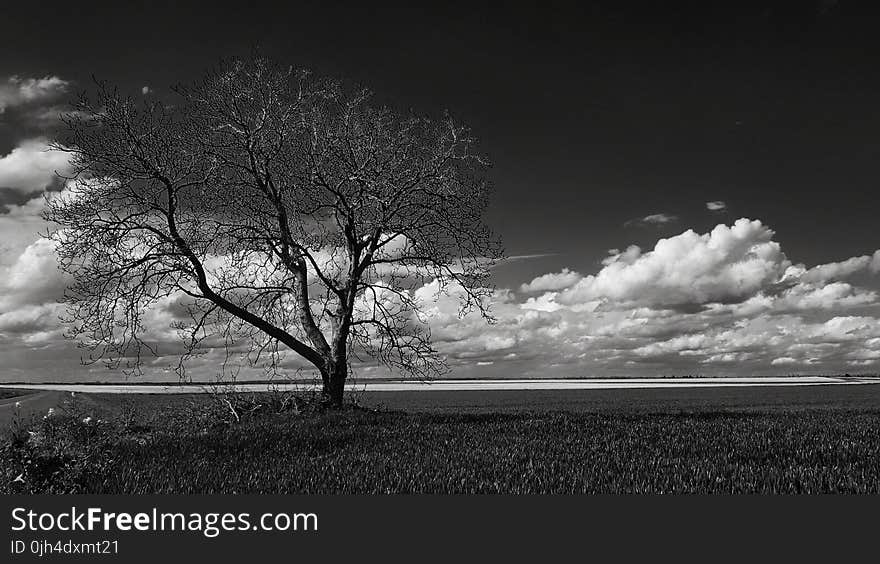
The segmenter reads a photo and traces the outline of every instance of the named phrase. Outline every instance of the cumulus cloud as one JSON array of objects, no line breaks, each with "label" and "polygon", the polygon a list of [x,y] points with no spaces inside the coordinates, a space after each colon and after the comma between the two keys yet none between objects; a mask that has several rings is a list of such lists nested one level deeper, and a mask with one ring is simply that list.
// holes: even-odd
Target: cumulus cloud
[{"label": "cumulus cloud", "polygon": [[[499,288],[489,299],[495,322],[488,325],[475,311],[461,312],[462,290],[454,285],[443,288],[435,281],[412,289],[411,298],[423,306],[423,315],[413,321],[429,327],[435,346],[459,375],[511,375],[524,377],[604,375],[709,374],[722,375],[809,372],[877,371],[880,367],[880,301],[876,290],[859,286],[856,274],[869,272],[880,260],[880,252],[810,267],[790,262],[770,228],[757,220],[741,219],[730,225],[719,225],[704,234],[689,230],[659,241],[649,250],[632,245],[623,250],[612,249],[595,273],[581,273],[568,268],[544,274],[515,287],[519,292]],[[57,302],[66,281],[54,265],[53,249],[46,240],[26,245],[0,272],[0,346],[38,347],[60,339]],[[145,314],[148,337],[170,351],[177,336],[171,325],[185,316],[183,300],[172,295]],[[363,299],[359,307],[369,309],[372,298],[391,308],[399,295],[381,293]],[[211,351],[198,363],[202,374],[212,373],[218,351]],[[405,240],[388,245],[389,254],[401,253],[407,246]],[[332,272],[332,252],[318,260]],[[362,375],[389,375],[373,369],[357,372]],[[227,264],[218,256],[215,269]],[[26,218],[25,205],[15,209]]]},{"label": "cumulus cloud", "polygon": [[10,266],[0,268],[0,273],[3,273],[3,279],[0,283],[0,308],[7,310],[23,304],[37,304],[60,299],[69,280],[58,267],[55,251],[55,243],[47,239],[40,239],[29,245]]},{"label": "cumulus cloud", "polygon": [[771,308],[777,311],[798,310],[824,310],[841,309],[876,303],[877,299],[876,292],[860,289],[844,282],[834,282],[822,285],[798,284],[788,289],[771,301]]},{"label": "cumulus cloud", "polygon": [[550,273],[542,275],[532,280],[531,282],[522,284],[520,288],[522,292],[530,293],[535,292],[544,292],[549,291],[562,290],[570,287],[582,279],[582,275],[567,268],[563,268],[563,270],[557,273]]},{"label": "cumulus cloud", "polygon": [[0,270],[16,261],[21,253],[38,238],[40,233],[45,231],[48,226],[40,216],[45,201],[42,197],[32,199],[22,205],[6,205],[7,214],[0,213]]},{"label": "cumulus cloud", "polygon": [[44,138],[34,138],[23,141],[8,154],[0,158],[0,187],[10,188],[26,194],[44,191],[58,181],[58,174],[65,174],[69,172],[68,154],[50,149],[48,140]]},{"label": "cumulus cloud", "polygon": [[670,363],[676,359],[706,365],[729,362],[749,363],[764,369],[774,366],[796,364],[820,366],[824,363],[836,363],[839,369],[850,358],[863,359],[866,355],[860,353],[869,339],[879,332],[876,318],[861,316],[837,316],[823,322],[809,322],[798,316],[771,317],[763,315],[750,319],[740,320],[729,325],[714,327],[700,332],[674,336],[664,340],[656,340],[631,351],[646,360],[658,360]]},{"label": "cumulus cloud", "polygon": [[12,340],[24,346],[61,341],[63,328],[59,319],[65,308],[60,302],[69,279],[58,269],[54,249],[54,244],[48,240],[40,239],[30,245],[10,264],[6,266],[0,265],[0,338],[0,342]]},{"label": "cumulus cloud", "polygon": [[858,272],[870,269],[875,272],[880,269],[880,250],[877,250],[872,257],[867,255],[849,258],[843,261],[818,265],[805,271],[800,277],[800,281],[811,283],[818,283],[845,278]]},{"label": "cumulus cloud", "polygon": [[718,200],[706,202],[706,207],[709,211],[718,212],[724,212],[727,208],[727,204],[723,201]]},{"label": "cumulus cloud", "polygon": [[645,217],[629,220],[625,224],[626,226],[633,225],[640,225],[645,226],[650,225],[659,226],[677,222],[678,221],[678,217],[674,215],[665,213],[658,213],[645,216]]},{"label": "cumulus cloud", "polygon": [[4,113],[8,108],[51,101],[66,92],[70,84],[69,82],[56,76],[48,76],[41,78],[26,78],[18,76],[11,76],[4,83],[0,83],[0,114]]},{"label": "cumulus cloud", "polygon": [[605,260],[605,266],[598,274],[587,276],[559,296],[558,301],[562,303],[577,303],[599,299],[657,305],[696,304],[719,302],[741,301],[755,294],[769,283],[779,279],[790,263],[777,243],[772,240],[774,232],[757,220],[743,219],[737,221],[733,226],[719,225],[709,233],[701,234],[688,230],[674,237],[659,240],[652,251],[642,252],[640,248],[632,246],[625,252],[612,255]]},{"label": "cumulus cloud", "polygon": [[774,239],[774,232],[759,221],[741,219],[731,226],[720,225],[704,235],[689,231],[659,241],[649,252],[633,245],[624,250],[612,249],[598,273],[586,275],[567,270],[538,277],[520,288],[534,292],[518,305],[522,311],[542,317],[541,330],[521,325],[518,343],[535,342],[536,349],[550,351],[597,370],[611,371],[628,366],[630,371],[694,370],[722,373],[765,372],[781,369],[840,371],[849,366],[880,366],[880,355],[874,356],[880,341],[874,334],[880,330],[880,300],[876,291],[860,287],[842,279],[872,269],[880,252],[807,268],[791,262]]},{"label": "cumulus cloud", "polygon": [[[59,303],[70,280],[58,267],[54,243],[39,236],[39,232],[45,232],[48,226],[40,216],[45,204],[45,199],[42,195],[31,199],[22,205],[6,205],[7,213],[0,215],[0,338],[0,344],[14,342],[26,345],[60,341],[63,328],[58,317],[65,307]],[[52,193],[56,198],[59,193]]]},{"label": "cumulus cloud", "polygon": [[52,337],[60,337],[62,330],[59,316],[64,312],[64,305],[57,303],[47,303],[36,305],[26,305],[7,312],[0,312],[0,334],[17,334],[22,336],[22,340],[26,343],[42,342]]}]

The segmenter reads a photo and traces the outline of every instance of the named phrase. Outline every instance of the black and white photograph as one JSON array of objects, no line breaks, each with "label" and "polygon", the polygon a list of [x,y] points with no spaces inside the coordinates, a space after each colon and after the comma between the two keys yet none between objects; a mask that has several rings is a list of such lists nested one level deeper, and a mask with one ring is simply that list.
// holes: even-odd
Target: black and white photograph
[{"label": "black and white photograph", "polygon": [[[510,500],[577,494],[704,495],[880,494],[880,37],[871,3],[843,0],[526,3],[432,2],[81,2],[4,3],[0,15],[0,492],[13,500],[11,558],[111,553],[126,561],[123,518],[154,530],[210,530],[249,544],[252,531],[330,529],[334,510],[212,521],[197,503],[176,521],[162,513],[108,513],[70,505],[82,496],[186,496],[332,500],[396,498]],[[30,499],[60,500],[70,522],[104,527],[102,536],[53,545],[62,515],[27,510]]]}]

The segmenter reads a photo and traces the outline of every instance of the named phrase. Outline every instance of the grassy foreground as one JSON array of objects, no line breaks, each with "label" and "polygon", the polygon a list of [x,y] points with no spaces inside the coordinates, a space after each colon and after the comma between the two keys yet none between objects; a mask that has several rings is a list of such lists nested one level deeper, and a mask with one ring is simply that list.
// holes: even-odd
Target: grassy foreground
[{"label": "grassy foreground", "polygon": [[16,390],[0,388],[0,400],[4,399],[13,398],[21,395],[21,392]]},{"label": "grassy foreground", "polygon": [[420,414],[352,409],[325,413],[288,399],[250,397],[235,404],[201,398],[171,401],[164,397],[96,403],[84,398],[47,417],[14,425],[0,448],[2,493],[643,493],[880,493],[880,411],[802,410],[787,412],[764,412],[624,414],[618,413]]}]

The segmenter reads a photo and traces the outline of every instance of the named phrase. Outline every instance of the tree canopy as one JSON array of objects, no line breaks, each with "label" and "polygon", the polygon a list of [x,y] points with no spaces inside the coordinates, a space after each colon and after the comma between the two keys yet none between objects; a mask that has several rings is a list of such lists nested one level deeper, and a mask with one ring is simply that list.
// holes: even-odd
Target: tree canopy
[{"label": "tree canopy", "polygon": [[175,88],[176,100],[136,99],[100,82],[95,95],[82,97],[66,118],[67,134],[55,147],[69,153],[74,171],[63,194],[50,200],[45,217],[59,226],[52,234],[62,268],[75,280],[67,293],[72,330],[92,358],[137,367],[149,341],[144,338],[144,312],[171,299],[185,312],[175,324],[183,343],[178,368],[184,373],[187,359],[207,347],[246,347],[248,361],[274,371],[286,350],[300,355],[320,372],[327,399],[339,404],[352,359],[372,357],[400,372],[425,378],[444,370],[444,360],[434,347],[415,290],[430,284],[440,293],[454,288],[464,311],[474,309],[487,316],[488,270],[503,252],[482,218],[489,199],[488,165],[468,129],[446,114],[440,120],[375,105],[371,92],[257,58],[224,62],[194,84]]}]

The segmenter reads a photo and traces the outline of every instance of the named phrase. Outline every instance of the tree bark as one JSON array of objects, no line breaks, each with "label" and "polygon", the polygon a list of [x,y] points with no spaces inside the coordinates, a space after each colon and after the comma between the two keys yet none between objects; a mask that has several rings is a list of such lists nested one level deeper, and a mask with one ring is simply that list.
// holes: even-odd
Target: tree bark
[{"label": "tree bark", "polygon": [[329,363],[326,369],[322,370],[323,390],[324,401],[332,407],[337,408],[343,406],[344,388],[348,372],[347,362],[343,359],[338,359]]}]

